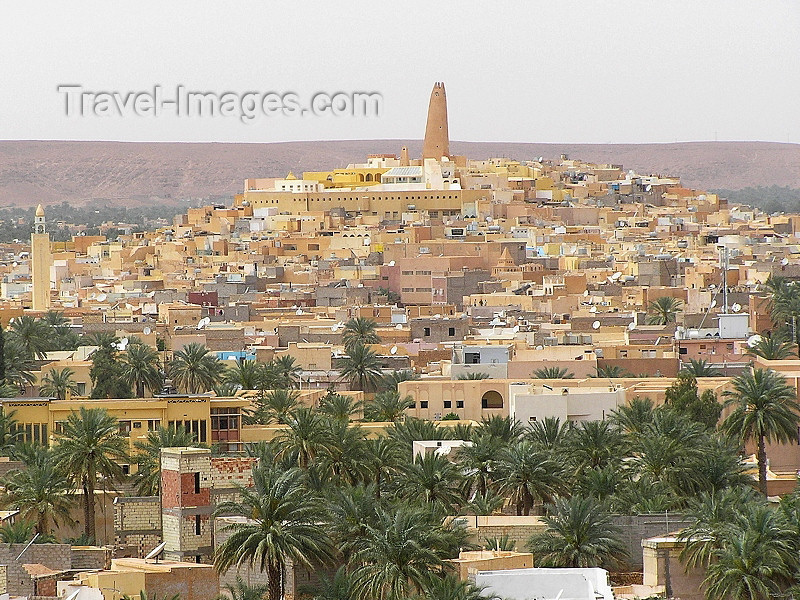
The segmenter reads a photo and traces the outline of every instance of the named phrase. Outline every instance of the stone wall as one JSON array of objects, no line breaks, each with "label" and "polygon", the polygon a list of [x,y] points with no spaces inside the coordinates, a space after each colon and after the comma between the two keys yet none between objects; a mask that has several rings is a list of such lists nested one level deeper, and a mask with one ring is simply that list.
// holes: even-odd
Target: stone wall
[{"label": "stone wall", "polygon": [[643,564],[642,559],[642,540],[653,537],[679,531],[690,524],[690,521],[680,514],[655,513],[630,516],[624,515],[614,515],[613,520],[614,524],[621,529],[623,541],[627,549],[629,556],[628,562],[631,567],[641,569]]},{"label": "stone wall", "polygon": [[504,516],[465,516],[457,518],[464,522],[470,534],[470,541],[481,546],[485,546],[485,538],[499,538],[506,536],[516,543],[516,551],[525,552],[528,539],[534,534],[545,530],[546,526],[539,516]]},{"label": "stone wall", "polygon": [[111,547],[87,546],[73,546],[71,549],[71,569],[75,570],[80,569],[91,569],[96,570],[109,569],[111,565],[112,551]]}]

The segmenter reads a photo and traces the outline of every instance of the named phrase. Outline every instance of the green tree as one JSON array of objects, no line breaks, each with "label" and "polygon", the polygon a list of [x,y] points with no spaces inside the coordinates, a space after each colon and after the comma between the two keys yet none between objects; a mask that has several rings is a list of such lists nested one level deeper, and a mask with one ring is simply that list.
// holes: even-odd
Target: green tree
[{"label": "green tree", "polygon": [[222,376],[222,381],[232,385],[237,389],[250,390],[258,389],[262,366],[260,364],[249,360],[239,360],[232,366],[226,369]]},{"label": "green tree", "polygon": [[559,447],[565,442],[570,426],[569,422],[562,423],[558,417],[547,417],[541,421],[535,421],[530,423],[528,431],[525,434],[526,439],[543,448],[551,450]]},{"label": "green tree", "polygon": [[13,450],[21,438],[21,431],[18,423],[15,417],[16,411],[12,410],[7,412],[5,408],[0,405],[0,456],[8,456]]},{"label": "green tree", "polygon": [[783,360],[791,358],[794,354],[796,345],[786,338],[781,332],[771,335],[759,336],[757,340],[752,346],[748,347],[747,354],[760,357],[769,360]]},{"label": "green tree", "polygon": [[37,380],[31,372],[33,368],[32,357],[28,355],[18,341],[9,334],[4,341],[4,353],[5,383],[16,387],[18,391],[17,395],[24,390],[27,385],[32,385]]},{"label": "green tree", "polygon": [[51,350],[53,332],[51,327],[44,321],[33,317],[29,315],[24,315],[11,320],[9,327],[9,337],[13,339],[22,349],[25,356],[31,359],[36,358],[40,359],[44,358],[47,352]]},{"label": "green tree", "polygon": [[68,479],[56,466],[52,452],[42,447],[38,447],[32,460],[27,461],[24,469],[13,471],[4,478],[2,495],[0,499],[3,506],[18,508],[23,519],[35,522],[37,532],[44,536],[50,534],[50,524],[71,523],[70,513],[73,503],[70,493],[72,488]]},{"label": "green tree", "polygon": [[414,405],[413,397],[407,395],[402,398],[398,392],[389,390],[376,394],[373,400],[366,403],[364,410],[365,419],[369,421],[380,422],[391,422],[399,420],[406,414],[406,410]]},{"label": "green tree", "polygon": [[128,346],[120,361],[121,365],[121,372],[124,382],[134,390],[137,398],[143,398],[145,394],[145,388],[154,394],[159,392],[163,385],[163,376],[160,369],[160,362],[158,352],[146,344],[132,342]]},{"label": "green tree", "polygon": [[557,498],[544,518],[547,527],[546,531],[532,536],[528,543],[528,547],[533,554],[538,565],[549,567],[566,567],[575,568],[598,567],[608,568],[618,566],[628,555],[621,537],[621,532],[612,522],[610,516],[598,501],[592,498],[573,497],[569,499]]},{"label": "green tree", "polygon": [[355,598],[366,600],[377,598],[384,600],[402,600],[415,593],[423,592],[437,574],[442,572],[445,567],[444,559],[449,557],[442,542],[444,538],[440,519],[421,509],[400,503],[395,511],[378,508],[375,525],[368,525],[358,544],[358,548],[351,562],[357,566],[353,572]]},{"label": "green tree", "polygon": [[424,598],[427,600],[499,600],[499,597],[485,592],[483,588],[476,586],[469,581],[463,581],[453,574],[447,574],[442,577],[433,578],[426,587]]},{"label": "green tree", "polygon": [[120,435],[118,421],[104,409],[80,407],[79,412],[71,412],[64,423],[63,429],[57,436],[57,444],[54,450],[56,463],[59,469],[68,474],[71,481],[82,488],[83,495],[84,517],[84,532],[89,537],[95,540],[95,491],[99,477],[113,486],[114,480],[121,480],[124,476],[121,463],[128,461],[126,440]]},{"label": "green tree", "polygon": [[570,372],[567,368],[553,367],[546,367],[544,368],[536,369],[531,376],[536,379],[574,379],[574,374]]},{"label": "green tree", "polygon": [[246,410],[244,417],[245,424],[271,424],[273,423],[284,424],[288,423],[290,413],[299,406],[299,397],[297,392],[284,388],[269,391],[256,397],[252,404],[252,408]]},{"label": "green tree", "polygon": [[705,360],[690,359],[688,364],[686,364],[682,367],[681,372],[685,372],[696,378],[707,377],[717,377],[721,375],[720,371],[713,367]]},{"label": "green tree", "polygon": [[342,337],[346,350],[353,346],[365,346],[371,344],[378,344],[381,340],[377,333],[377,324],[374,320],[364,317],[358,317],[348,320],[345,324]]},{"label": "green tree", "polygon": [[710,390],[705,390],[702,394],[698,394],[698,386],[695,376],[686,370],[682,370],[678,373],[675,383],[665,391],[665,405],[670,407],[679,413],[685,415],[711,429],[715,428],[722,410],[722,405],[718,402],[715,394]]},{"label": "green tree", "polygon": [[280,449],[279,456],[291,456],[300,468],[307,469],[309,465],[325,447],[331,444],[331,431],[328,423],[311,408],[301,406],[291,411],[287,420],[287,428],[279,432],[275,439],[276,444]]},{"label": "green tree", "polygon": [[166,448],[198,446],[196,436],[182,427],[177,428],[172,426],[168,428],[162,427],[149,431],[145,440],[135,441],[134,446],[136,451],[135,458],[137,465],[137,471],[134,477],[134,483],[138,494],[142,496],[154,496],[160,494],[161,484],[161,449]]},{"label": "green tree", "polygon": [[682,301],[668,296],[662,296],[651,302],[648,306],[647,313],[648,311],[647,323],[650,325],[665,325],[676,322],[677,315],[682,309]]},{"label": "green tree", "polygon": [[319,402],[319,411],[333,420],[348,422],[360,413],[362,409],[362,403],[347,395],[342,395],[329,391],[326,395],[321,398]]},{"label": "green tree", "polygon": [[206,346],[196,343],[190,343],[180,350],[174,353],[173,360],[169,363],[168,374],[176,385],[182,392],[190,394],[200,394],[212,389],[221,378],[225,369],[223,364]]},{"label": "green tree", "polygon": [[223,586],[228,593],[228,597],[232,600],[264,600],[269,591],[268,585],[259,584],[251,585],[247,584],[241,576],[237,575],[234,584],[227,583]]},{"label": "green tree", "polygon": [[285,354],[276,358],[273,362],[277,375],[282,383],[281,387],[295,387],[300,380],[302,369],[296,362],[296,359],[290,355]]},{"label": "green tree", "polygon": [[610,420],[614,425],[627,434],[641,434],[647,426],[653,422],[655,406],[649,398],[645,397],[635,396],[629,404],[621,406],[611,412],[610,416]]},{"label": "green tree", "polygon": [[385,437],[377,437],[379,438],[366,440],[366,449],[364,461],[373,483],[376,501],[380,499],[384,483],[392,478],[400,470],[403,459],[403,454],[400,447],[395,440]]},{"label": "green tree", "polygon": [[78,386],[74,379],[74,371],[67,367],[60,369],[52,369],[47,372],[42,379],[39,391],[40,395],[54,397],[60,400],[64,400],[68,393],[77,393]]},{"label": "green tree", "polygon": [[766,476],[767,466],[766,442],[787,443],[796,439],[800,417],[800,406],[797,402],[794,390],[786,381],[784,377],[772,370],[756,369],[736,377],[732,383],[733,389],[725,392],[726,399],[725,406],[733,406],[733,410],[720,425],[722,430],[743,445],[748,442],[756,441],[759,476],[759,488],[765,496],[767,492]]},{"label": "green tree", "polygon": [[569,460],[577,473],[587,469],[601,469],[609,465],[618,464],[620,457],[625,455],[626,445],[622,434],[608,421],[583,421],[578,426],[571,429],[566,438],[566,448],[569,456]]},{"label": "green tree", "polygon": [[420,500],[436,508],[444,514],[452,514],[462,505],[462,499],[460,493],[461,473],[457,466],[444,457],[435,453],[423,454],[417,456],[412,463],[405,468],[397,482],[401,496],[411,501]]},{"label": "green tree", "polygon": [[112,335],[105,335],[97,334],[94,339],[99,347],[91,354],[92,366],[90,370],[90,375],[93,385],[91,398],[130,398],[132,394],[131,386],[126,382],[123,373],[123,366],[119,358],[117,346],[119,340]]},{"label": "green tree", "polygon": [[334,551],[320,516],[324,513],[322,502],[308,491],[303,484],[303,473],[298,468],[285,471],[259,464],[253,471],[253,487],[237,486],[239,500],[220,503],[214,513],[242,517],[244,521],[231,523],[223,529],[231,534],[216,550],[215,565],[222,573],[234,565],[248,564],[266,572],[269,586],[268,600],[281,600],[284,593],[284,573],[287,561],[312,568],[331,559]]},{"label": "green tree", "polygon": [[398,384],[406,381],[410,381],[417,380],[421,377],[413,371],[409,370],[396,370],[398,371],[393,371],[383,376],[380,385],[381,391],[398,391]]},{"label": "green tree", "polygon": [[528,441],[524,440],[503,449],[497,464],[497,478],[501,491],[510,494],[510,501],[515,504],[517,515],[529,515],[536,501],[548,502],[564,488],[563,467],[550,457],[548,452]]},{"label": "green tree", "polygon": [[610,379],[617,378],[626,378],[633,377],[633,375],[618,365],[605,365],[601,366],[596,366],[594,374],[589,376],[595,378],[606,378]]},{"label": "green tree", "polygon": [[491,378],[490,374],[483,372],[472,372],[458,375],[457,380],[482,380]]},{"label": "green tree", "polygon": [[341,370],[341,377],[349,382],[352,390],[372,391],[376,389],[382,377],[382,373],[378,356],[365,345],[354,342],[347,347],[348,356],[343,362]]}]

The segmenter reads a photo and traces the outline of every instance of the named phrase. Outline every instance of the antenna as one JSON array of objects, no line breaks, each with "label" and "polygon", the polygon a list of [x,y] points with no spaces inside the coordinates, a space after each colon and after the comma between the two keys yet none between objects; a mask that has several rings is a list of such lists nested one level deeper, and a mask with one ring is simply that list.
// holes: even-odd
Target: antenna
[{"label": "antenna", "polygon": [[22,556],[40,535],[41,534],[37,532],[20,553],[15,560],[19,561],[19,560]]},{"label": "antenna", "polygon": [[78,589],[65,598],[64,600],[76,600],[77,596],[79,595],[81,590],[79,589]]},{"label": "antenna", "polygon": [[158,557],[163,551],[166,545],[166,542],[161,542],[146,555],[144,560],[155,559],[155,562],[158,563]]}]

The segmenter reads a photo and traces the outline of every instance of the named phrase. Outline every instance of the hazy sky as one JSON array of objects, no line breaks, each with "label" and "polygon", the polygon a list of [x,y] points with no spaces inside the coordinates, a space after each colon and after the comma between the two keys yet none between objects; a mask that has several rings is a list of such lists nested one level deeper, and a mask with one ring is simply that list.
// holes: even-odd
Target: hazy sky
[{"label": "hazy sky", "polygon": [[[46,2],[3,0],[0,17],[0,139],[94,139],[143,141],[274,141],[336,139],[422,138],[430,86],[439,79],[446,83],[451,139],[477,141],[559,142],[665,142],[695,140],[761,140],[800,143],[800,3],[796,0],[752,2],[607,0],[601,1],[359,2],[262,1]],[[384,110],[380,118],[263,116],[245,124],[232,117],[196,118],[161,116],[67,117],[59,84],[81,84],[86,90],[127,93],[183,85],[188,89],[215,92],[296,92],[302,100],[317,92],[358,91],[381,92]]]}]

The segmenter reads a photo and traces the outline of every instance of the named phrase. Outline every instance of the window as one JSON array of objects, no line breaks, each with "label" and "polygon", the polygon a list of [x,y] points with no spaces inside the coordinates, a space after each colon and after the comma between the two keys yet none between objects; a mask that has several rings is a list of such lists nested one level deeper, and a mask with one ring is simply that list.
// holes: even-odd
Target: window
[{"label": "window", "polygon": [[443,403],[444,408],[447,409],[451,408],[452,404],[452,401],[448,400],[444,400]]},{"label": "window", "polygon": [[455,336],[455,328],[453,327],[449,327],[448,330],[448,336],[453,337]]},{"label": "window", "polygon": [[462,400],[457,400],[456,403],[456,408],[461,409],[465,408],[464,407],[464,401]]},{"label": "window", "polygon": [[201,518],[199,514],[195,515],[195,532],[196,536],[201,534]]},{"label": "window", "polygon": [[160,426],[160,420],[156,419],[152,419],[147,421],[147,427],[148,431],[153,431],[157,430]]},{"label": "window", "polygon": [[428,407],[428,401],[420,401],[420,408],[425,409],[429,408]]},{"label": "window", "polygon": [[194,476],[194,486],[195,494],[199,494],[200,492],[200,473],[195,471]]},{"label": "window", "polygon": [[426,337],[431,335],[431,331],[430,327],[424,327],[423,331],[423,335]]}]

